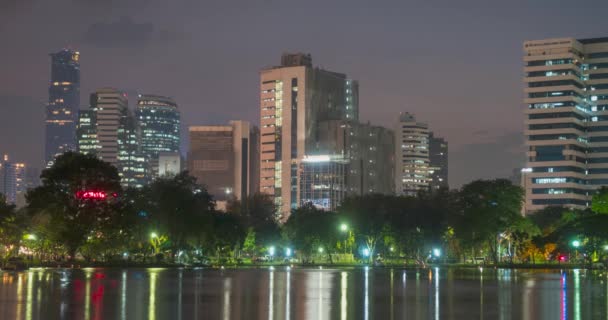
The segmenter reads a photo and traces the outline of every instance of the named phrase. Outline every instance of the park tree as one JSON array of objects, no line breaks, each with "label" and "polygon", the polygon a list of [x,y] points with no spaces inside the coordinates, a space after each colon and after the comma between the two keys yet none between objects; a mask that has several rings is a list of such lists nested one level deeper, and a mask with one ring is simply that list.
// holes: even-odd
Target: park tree
[{"label": "park tree", "polygon": [[25,222],[22,215],[19,216],[14,205],[7,203],[5,196],[0,193],[0,244],[2,247],[0,251],[2,254],[2,260],[4,261],[17,252],[25,227]]},{"label": "park tree", "polygon": [[242,225],[239,218],[235,214],[220,212],[214,212],[212,215],[212,227],[207,234],[207,247],[214,252],[219,262],[230,257],[234,257],[236,252],[240,249],[240,245],[243,241],[245,237],[245,230]]},{"label": "park tree", "polygon": [[256,193],[241,200],[231,199],[228,203],[226,211],[238,217],[243,227],[250,232],[254,233],[255,246],[260,247],[279,242],[281,238],[281,232],[277,213],[278,211],[272,197],[267,194]]},{"label": "park tree", "polygon": [[310,203],[293,210],[284,226],[284,230],[288,239],[295,248],[304,254],[304,258],[308,258],[321,247],[322,251],[328,254],[331,262],[331,252],[339,239],[338,229],[339,219],[336,213],[324,211],[317,208],[311,204]]},{"label": "park tree", "polygon": [[141,197],[135,211],[144,213],[147,217],[146,224],[149,228],[144,236],[167,237],[166,243],[173,256],[180,250],[186,249],[190,246],[200,246],[205,236],[211,228],[213,222],[212,215],[215,205],[212,197],[203,186],[197,184],[195,179],[185,171],[175,176],[159,178],[141,190]]},{"label": "park tree", "polygon": [[459,211],[456,216],[455,235],[458,237],[472,249],[478,248],[482,245],[489,250],[490,256],[494,263],[498,263],[498,245],[500,235],[504,232],[520,218],[524,192],[521,187],[515,186],[509,181],[505,179],[497,179],[495,180],[477,180],[463,186],[459,192]]},{"label": "park tree", "polygon": [[[33,217],[42,216],[45,237],[49,240],[64,247],[70,258],[74,260],[77,250],[86,242],[88,237],[103,235],[103,231],[115,226],[117,220],[121,189],[119,176],[115,167],[90,155],[85,155],[73,152],[67,152],[57,157],[52,167],[43,171],[41,175],[42,185],[29,191],[26,196],[28,203],[27,210]],[[103,198],[99,197],[93,197],[89,198],[80,196],[85,191],[92,191],[104,194]]]},{"label": "park tree", "polygon": [[362,243],[369,254],[369,260],[372,261],[374,254],[378,252],[377,246],[382,243],[382,239],[391,237],[395,234],[393,231],[396,226],[390,223],[389,217],[396,215],[399,211],[398,198],[393,196],[378,194],[373,194],[357,197],[350,197],[344,200],[338,210],[340,217],[350,225],[354,232],[358,242]]},{"label": "park tree", "polygon": [[598,189],[594,195],[593,194],[591,209],[592,211],[601,214],[608,214],[608,187],[604,186],[602,186],[599,190]]}]

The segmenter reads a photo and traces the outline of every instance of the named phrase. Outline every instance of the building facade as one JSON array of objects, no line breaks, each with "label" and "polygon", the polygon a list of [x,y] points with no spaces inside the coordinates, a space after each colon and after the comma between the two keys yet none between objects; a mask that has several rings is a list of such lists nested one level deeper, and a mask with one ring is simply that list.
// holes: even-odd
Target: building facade
[{"label": "building facade", "polygon": [[70,150],[76,150],[76,126],[80,101],[80,75],[79,52],[67,49],[64,49],[58,52],[50,54],[51,58],[51,73],[49,91],[49,99],[45,115],[45,161],[47,166],[52,165],[54,158],[58,155]]},{"label": "building facade", "polygon": [[96,111],[93,107],[89,109],[85,109],[79,110],[78,122],[77,129],[77,149],[79,153],[86,154],[92,154],[96,155],[100,147],[101,147],[97,138],[97,122]]},{"label": "building facade", "polygon": [[608,38],[580,39],[562,38],[544,40],[528,41],[524,43],[525,99],[525,131],[527,151],[527,166],[521,171],[526,173],[522,178],[526,191],[525,212],[530,213],[548,206],[558,205],[582,209],[588,207],[595,189],[608,185]]},{"label": "building facade", "polygon": [[346,173],[347,192],[351,195],[362,195],[370,193],[394,194],[394,136],[392,130],[379,126],[354,121],[338,120],[320,122],[318,127],[320,140],[320,149],[324,150],[333,156],[344,157],[348,162],[348,167]]},{"label": "building facade", "polygon": [[254,157],[258,139],[257,130],[247,121],[230,121],[229,125],[219,126],[189,126],[190,145],[188,157],[188,171],[196,178],[197,182],[205,186],[209,193],[213,195],[216,200],[223,201],[233,198],[240,200],[258,191],[257,185],[251,177],[259,175],[257,161]]},{"label": "building facade", "polygon": [[149,162],[141,150],[141,133],[137,121],[128,108],[128,100],[126,94],[113,88],[103,88],[90,95],[90,110],[80,110],[78,118],[77,137],[78,144],[77,148],[80,153],[96,155],[100,159],[111,164],[117,168],[123,186],[141,188],[148,182]]},{"label": "building facade", "polygon": [[315,156],[305,156],[300,163],[300,173],[299,177],[300,185],[300,205],[311,204],[316,207],[323,210],[335,210],[342,201],[348,195],[347,176],[349,160],[341,156],[317,155]]},{"label": "building facade", "polygon": [[421,191],[428,191],[430,186],[432,172],[430,167],[429,148],[429,129],[426,123],[417,122],[413,114],[407,113],[401,113],[395,131],[395,191],[397,195],[415,196]]},{"label": "building facade", "polygon": [[180,113],[177,105],[173,99],[169,97],[154,95],[139,95],[136,108],[136,115],[141,131],[141,150],[150,162],[151,172],[151,178],[159,177],[159,154],[163,152],[176,153],[180,153]]},{"label": "building facade", "polygon": [[331,120],[358,120],[358,83],[347,78],[344,74],[313,68],[311,55],[300,54],[283,54],[280,66],[263,69],[260,75],[260,113],[261,121],[260,136],[260,192],[273,196],[275,202],[284,218],[288,216],[289,212],[300,205],[300,181],[299,166],[305,156],[327,154],[327,150],[320,148],[318,129],[320,122]]},{"label": "building facade", "polygon": [[433,132],[430,132],[429,137],[429,164],[432,171],[430,178],[430,190],[438,190],[442,188],[449,188],[448,177],[448,143],[443,137],[436,137]]},{"label": "building facade", "polygon": [[0,194],[4,195],[8,203],[15,204],[18,202],[18,198],[23,196],[27,190],[26,167],[24,163],[16,163],[10,161],[8,155],[4,155],[0,164]]}]

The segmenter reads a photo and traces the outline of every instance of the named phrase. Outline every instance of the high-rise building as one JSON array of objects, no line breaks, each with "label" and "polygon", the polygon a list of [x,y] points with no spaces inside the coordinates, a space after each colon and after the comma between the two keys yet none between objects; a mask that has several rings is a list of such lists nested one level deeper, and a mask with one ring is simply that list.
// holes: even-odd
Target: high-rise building
[{"label": "high-rise building", "polygon": [[372,193],[390,194],[394,193],[394,136],[392,130],[379,126],[353,121],[336,120],[321,122],[318,127],[320,140],[320,149],[325,150],[334,157],[344,157],[348,162],[348,168],[346,172],[346,192],[351,195],[361,195]]},{"label": "high-rise building", "polygon": [[255,149],[257,145],[257,130],[248,121],[230,121],[229,125],[217,126],[189,126],[190,144],[188,159],[188,170],[196,178],[198,183],[205,185],[209,193],[213,195],[216,200],[223,201],[233,197],[240,200],[258,191],[257,186],[252,183],[252,176],[259,175],[257,163],[257,159],[252,157],[255,153]]},{"label": "high-rise building", "polygon": [[341,156],[319,155],[313,156],[305,156],[300,163],[300,173],[299,177],[300,185],[300,205],[311,204],[318,208],[325,210],[335,210],[348,193],[347,179],[348,159]]},{"label": "high-rise building", "polygon": [[417,122],[413,114],[407,113],[400,113],[399,121],[395,129],[395,190],[398,195],[416,196],[420,191],[428,191],[431,180],[431,174],[429,152],[429,129],[426,123]]},{"label": "high-rise building", "polygon": [[431,171],[430,190],[438,190],[442,188],[449,188],[448,179],[448,142],[444,138],[435,136],[433,132],[430,132],[429,137],[429,158]]},{"label": "high-rise building", "polygon": [[86,154],[92,154],[96,155],[98,151],[101,147],[97,138],[97,124],[96,111],[93,107],[89,109],[85,109],[79,110],[79,115],[77,129],[77,148],[79,153]]},{"label": "high-rise building", "polygon": [[90,95],[90,110],[80,110],[78,120],[77,137],[79,153],[93,154],[102,160],[114,165],[117,169],[123,186],[128,187],[141,187],[148,182],[147,178],[149,165],[147,159],[140,149],[140,131],[137,121],[128,109],[127,95],[113,88],[103,88]]},{"label": "high-rise building", "polygon": [[118,129],[118,162],[117,166],[121,180],[121,184],[125,187],[130,187],[141,188],[149,182],[150,165],[147,158],[141,150],[141,133],[137,121],[128,108],[121,117],[120,121],[120,125]]},{"label": "high-rise building", "polygon": [[95,113],[96,122],[95,126],[99,145],[97,152],[97,156],[102,160],[108,162],[114,166],[118,166],[119,145],[119,129],[122,124],[122,119],[126,116],[128,109],[128,100],[126,94],[113,88],[102,88],[93,93],[90,100],[91,108]]},{"label": "high-rise building", "polygon": [[272,196],[281,213],[285,219],[290,211],[300,205],[300,184],[299,165],[305,156],[328,154],[328,150],[324,150],[319,147],[318,127],[321,122],[331,120],[358,120],[358,83],[347,78],[344,74],[313,68],[311,55],[300,54],[284,54],[281,59],[282,65],[262,70],[260,78],[261,139],[260,166],[260,188],[261,192]]},{"label": "high-rise building", "polygon": [[47,166],[52,165],[54,158],[58,155],[70,150],[76,150],[76,123],[80,100],[80,75],[79,52],[68,49],[64,49],[58,52],[50,54],[51,58],[51,73],[49,91],[49,100],[46,109],[45,121],[46,125],[45,132],[46,137],[45,148],[45,159]]},{"label": "high-rise building", "polygon": [[139,95],[136,110],[136,114],[141,130],[141,150],[150,162],[152,170],[151,174],[152,178],[159,176],[159,155],[161,152],[180,153],[180,113],[175,102],[172,98],[155,95]]},{"label": "high-rise building", "polygon": [[525,131],[527,151],[527,166],[522,170],[526,196],[525,212],[529,213],[547,206],[558,205],[582,209],[589,206],[595,189],[608,185],[608,86],[608,38],[576,39],[568,38],[541,40],[524,42],[525,99],[526,109]]},{"label": "high-rise building", "polygon": [[24,194],[27,190],[26,167],[24,163],[16,163],[9,161],[8,155],[4,155],[0,164],[0,194],[4,195],[8,203],[15,204],[19,196]]}]

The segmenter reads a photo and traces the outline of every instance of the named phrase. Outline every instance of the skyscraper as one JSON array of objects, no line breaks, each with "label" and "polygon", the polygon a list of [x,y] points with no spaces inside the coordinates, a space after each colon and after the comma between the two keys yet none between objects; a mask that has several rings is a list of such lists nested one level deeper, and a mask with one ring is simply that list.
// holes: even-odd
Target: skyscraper
[{"label": "skyscraper", "polygon": [[86,154],[96,154],[101,147],[97,138],[97,123],[96,110],[92,107],[93,108],[79,110],[79,113],[77,129],[77,148],[79,153]]},{"label": "skyscraper", "polygon": [[47,105],[45,118],[46,126],[45,159],[47,166],[50,166],[57,155],[70,150],[76,150],[76,124],[80,100],[80,76],[79,53],[70,49],[64,49],[58,52],[50,54],[51,58],[51,76],[49,90],[49,100]]},{"label": "skyscraper", "polygon": [[258,139],[257,130],[247,121],[230,121],[229,125],[217,126],[193,126],[189,127],[190,141],[190,148],[188,156],[188,168],[191,174],[196,178],[198,183],[205,185],[210,194],[217,200],[223,201],[233,197],[240,200],[258,191],[257,186],[252,183],[252,177],[259,175],[257,162],[257,158],[253,158]]},{"label": "skyscraper", "polygon": [[419,191],[428,191],[431,180],[431,175],[429,153],[429,129],[426,123],[417,122],[413,114],[407,113],[401,113],[395,131],[395,191],[399,195],[415,196]]},{"label": "skyscraper", "polygon": [[299,166],[304,157],[334,153],[333,150],[323,150],[319,145],[318,127],[321,122],[331,120],[358,120],[358,83],[347,78],[344,74],[313,68],[311,55],[299,53],[295,54],[284,54],[281,59],[281,65],[262,70],[260,78],[261,140],[260,167],[260,192],[273,196],[276,204],[285,218],[291,209],[300,206],[300,184]]},{"label": "skyscraper", "polygon": [[361,195],[372,193],[390,194],[394,193],[394,161],[395,153],[393,131],[386,128],[368,123],[360,123],[356,121],[336,120],[334,121],[323,121],[318,127],[320,140],[319,149],[326,150],[335,158],[344,157],[348,163],[348,167],[345,173],[347,187],[345,191],[351,195]]},{"label": "skyscraper", "polygon": [[117,168],[123,187],[141,187],[148,182],[147,175],[149,166],[146,156],[141,152],[140,143],[141,137],[138,123],[129,110],[127,97],[124,93],[112,88],[103,88],[90,95],[90,110],[80,110],[78,120],[77,137],[79,153],[94,154],[102,160],[108,162]]},{"label": "skyscraper", "polygon": [[522,170],[526,196],[525,212],[529,213],[547,206],[558,205],[582,209],[589,206],[594,191],[599,187],[608,185],[608,88],[608,38],[577,39],[569,38],[528,41],[524,43],[525,98],[526,110],[525,131],[527,151],[527,167]]},{"label": "skyscraper", "polygon": [[431,171],[430,190],[437,190],[443,188],[449,188],[448,179],[448,142],[443,138],[435,136],[433,132],[430,132],[429,139],[429,158]]},{"label": "skyscraper", "polygon": [[90,100],[92,109],[95,113],[96,121],[95,125],[98,144],[99,144],[97,155],[101,160],[108,162],[114,166],[118,166],[119,146],[119,129],[122,124],[122,118],[127,115],[128,107],[128,100],[126,94],[115,89],[111,88],[102,88],[93,93]]},{"label": "skyscraper", "polygon": [[6,202],[14,204],[17,202],[18,196],[24,194],[27,190],[26,167],[24,163],[16,163],[9,161],[8,155],[4,155],[0,164],[0,194],[3,194],[6,198]]},{"label": "skyscraper", "polygon": [[154,177],[158,176],[158,167],[159,153],[163,152],[180,153],[180,113],[175,102],[171,98],[157,95],[139,95],[136,110],[136,114],[141,130],[141,150],[150,162],[152,170],[151,175]]}]

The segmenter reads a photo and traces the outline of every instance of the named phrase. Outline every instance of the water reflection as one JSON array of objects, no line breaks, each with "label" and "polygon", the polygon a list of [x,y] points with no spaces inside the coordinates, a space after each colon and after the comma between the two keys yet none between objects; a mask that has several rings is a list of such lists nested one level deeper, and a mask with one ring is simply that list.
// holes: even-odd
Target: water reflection
[{"label": "water reflection", "polygon": [[608,275],[604,272],[579,270],[549,271],[530,270],[458,269],[431,268],[414,270],[370,268],[334,269],[315,269],[279,267],[273,268],[220,270],[134,269],[33,270],[19,273],[9,272],[0,273],[0,319],[190,319],[194,318],[227,319],[467,319],[591,319],[606,318],[608,314]]}]

